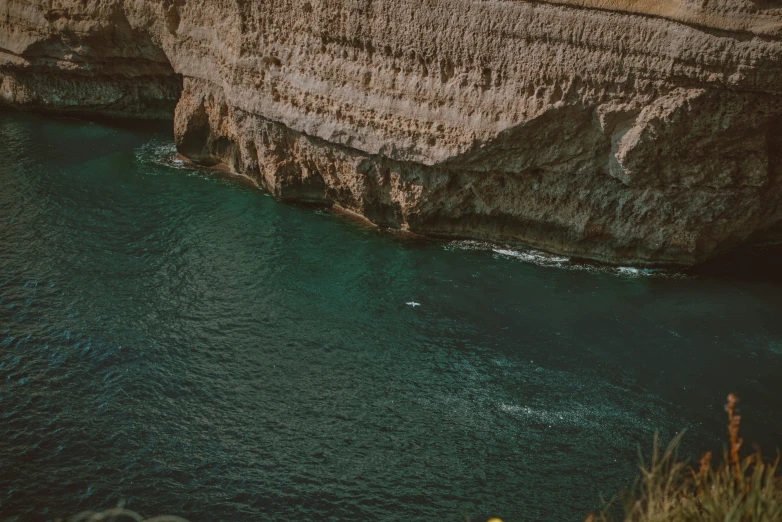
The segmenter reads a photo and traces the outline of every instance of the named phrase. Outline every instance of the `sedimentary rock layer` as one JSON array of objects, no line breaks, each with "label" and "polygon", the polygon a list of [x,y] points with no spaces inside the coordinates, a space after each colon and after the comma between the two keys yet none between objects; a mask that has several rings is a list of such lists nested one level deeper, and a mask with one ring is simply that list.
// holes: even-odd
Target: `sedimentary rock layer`
[{"label": "sedimentary rock layer", "polygon": [[0,101],[27,108],[137,117],[169,117],[176,102],[174,122],[180,152],[204,164],[222,163],[252,178],[280,199],[336,204],[361,214],[377,224],[429,234],[515,241],[556,252],[617,263],[697,263],[742,243],[777,235],[782,227],[782,4],[745,0],[551,0],[546,2],[441,0],[282,0],[278,1],[166,0],[0,0]]}]

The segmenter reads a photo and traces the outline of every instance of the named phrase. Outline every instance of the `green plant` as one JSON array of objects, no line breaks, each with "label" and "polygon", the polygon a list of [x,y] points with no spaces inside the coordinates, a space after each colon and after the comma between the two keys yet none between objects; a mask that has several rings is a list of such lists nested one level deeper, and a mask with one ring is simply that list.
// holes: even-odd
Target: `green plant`
[{"label": "green plant", "polygon": [[[741,460],[739,452],[744,441],[738,436],[741,417],[736,413],[737,397],[731,393],[725,408],[728,415],[728,431],[730,446],[724,453],[722,461],[713,467],[711,453],[704,454],[697,470],[687,465],[678,458],[677,452],[683,433],[674,438],[664,451],[660,452],[659,440],[655,434],[651,459],[647,465],[641,459],[640,472],[632,491],[623,498],[624,522],[782,522],[782,482],[777,475],[779,453],[773,462],[764,461],[759,449]],[[587,521],[610,522],[610,502],[600,514],[588,516]]]}]

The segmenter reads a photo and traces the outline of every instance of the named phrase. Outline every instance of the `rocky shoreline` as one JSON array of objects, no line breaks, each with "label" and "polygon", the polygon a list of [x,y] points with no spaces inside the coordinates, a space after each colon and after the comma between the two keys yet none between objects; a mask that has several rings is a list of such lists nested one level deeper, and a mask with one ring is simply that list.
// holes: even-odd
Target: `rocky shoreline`
[{"label": "rocky shoreline", "polygon": [[290,0],[265,6],[250,1],[193,3],[182,0],[72,1],[0,0],[0,103],[18,108],[69,114],[173,120],[179,153],[204,166],[220,164],[247,176],[281,200],[335,205],[381,226],[430,235],[518,242],[554,253],[625,265],[689,265],[705,261],[741,244],[780,236],[782,225],[782,5],[746,0],[635,2],[595,0],[445,2]]}]

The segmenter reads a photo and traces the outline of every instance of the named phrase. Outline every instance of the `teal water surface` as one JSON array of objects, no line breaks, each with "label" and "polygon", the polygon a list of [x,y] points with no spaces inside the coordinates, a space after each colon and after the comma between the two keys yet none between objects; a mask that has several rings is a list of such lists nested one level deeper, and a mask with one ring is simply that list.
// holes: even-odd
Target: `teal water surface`
[{"label": "teal water surface", "polygon": [[647,450],[657,429],[665,439],[687,427],[684,453],[695,456],[707,449],[720,451],[724,430],[722,403],[731,390],[741,395],[745,438],[769,450],[782,444],[782,286],[777,278],[671,274],[593,267],[479,243],[411,240],[366,228],[326,211],[283,205],[245,183],[177,166],[169,132],[0,112],[0,468],[0,517],[45,520],[124,502],[145,515],[168,513],[199,520],[486,520],[576,521],[633,480],[639,444]]}]

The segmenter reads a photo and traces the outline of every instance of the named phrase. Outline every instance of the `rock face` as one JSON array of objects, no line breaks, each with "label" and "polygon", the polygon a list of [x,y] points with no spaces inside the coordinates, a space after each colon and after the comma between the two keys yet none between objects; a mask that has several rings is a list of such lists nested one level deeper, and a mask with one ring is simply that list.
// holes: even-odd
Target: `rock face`
[{"label": "rock face", "polygon": [[177,144],[182,154],[205,164],[220,163],[249,176],[280,199],[336,204],[364,215],[378,225],[431,234],[519,242],[553,252],[615,263],[695,264],[745,242],[779,236],[782,229],[782,4],[760,0],[414,0],[157,0],[0,0],[0,102],[13,106],[59,112],[150,118],[173,117]]}]

